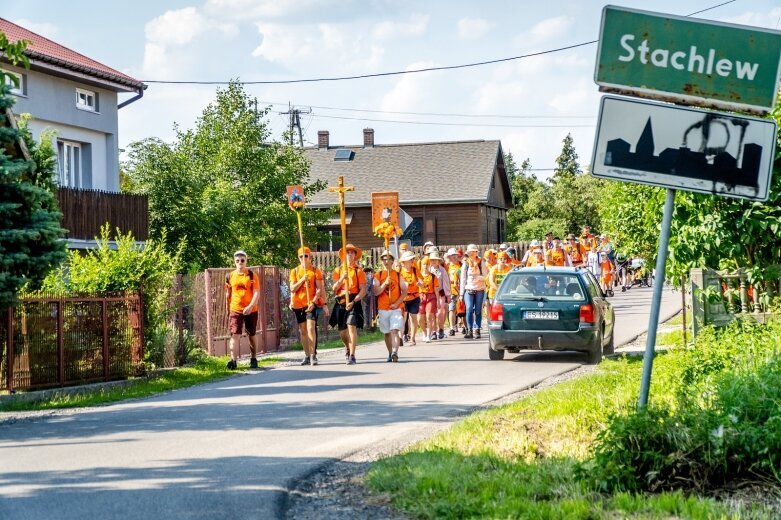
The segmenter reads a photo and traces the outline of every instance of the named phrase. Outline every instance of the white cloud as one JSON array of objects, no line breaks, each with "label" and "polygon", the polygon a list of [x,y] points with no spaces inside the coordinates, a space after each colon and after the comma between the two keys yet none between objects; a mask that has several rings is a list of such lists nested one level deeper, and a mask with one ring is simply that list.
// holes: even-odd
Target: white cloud
[{"label": "white cloud", "polygon": [[147,40],[153,42],[165,45],[183,45],[190,42],[207,28],[206,19],[199,13],[195,7],[187,7],[182,9],[168,11],[147,23],[145,27],[145,33]]},{"label": "white cloud", "polygon": [[205,4],[203,9],[206,14],[223,19],[242,21],[255,21],[266,22],[283,20],[288,23],[293,24],[303,23],[308,24],[326,21],[343,20],[347,17],[352,18],[374,8],[374,4],[360,0],[208,0]]},{"label": "white cloud", "polygon": [[262,43],[252,52],[252,56],[261,57],[273,62],[287,63],[293,60],[310,57],[317,47],[317,34],[309,30],[298,30],[289,26],[277,24],[257,23],[257,28],[262,36]]},{"label": "white cloud", "polygon": [[573,17],[569,16],[558,16],[542,20],[534,25],[527,31],[518,35],[514,39],[514,45],[517,47],[527,47],[553,41],[560,41],[562,37],[566,35],[573,26],[575,21]]},{"label": "white cloud", "polygon": [[774,29],[778,30],[781,26],[781,7],[776,7],[766,13],[760,13],[751,11],[743,13],[739,15],[731,17],[725,17],[721,19],[722,21],[739,24]]},{"label": "white cloud", "polygon": [[49,39],[54,40],[60,35],[60,28],[52,23],[46,22],[35,22],[28,19],[18,19],[11,22],[25,28]]},{"label": "white cloud", "polygon": [[481,18],[462,18],[457,22],[458,35],[460,39],[478,39],[488,32],[495,24]]},{"label": "white cloud", "polygon": [[419,36],[425,34],[428,25],[429,15],[412,14],[407,22],[398,22],[386,21],[378,23],[374,26],[372,33],[373,38],[377,40],[384,40],[406,36]]},{"label": "white cloud", "polygon": [[565,91],[559,94],[551,95],[548,105],[553,108],[560,114],[588,115],[590,113],[597,113],[600,95],[599,91],[591,81],[584,79],[580,79],[573,85],[567,85]]},{"label": "white cloud", "polygon": [[[414,111],[420,108],[424,108],[424,99],[437,88],[432,80],[432,75],[437,73],[426,73],[424,74],[408,74],[401,77],[396,83],[390,91],[383,96],[380,105],[382,111]],[[437,64],[430,62],[419,62],[408,65],[405,70],[410,70],[437,66]]]},{"label": "white cloud", "polygon": [[519,81],[509,81],[501,82],[489,81],[480,86],[475,94],[477,99],[475,111],[478,113],[500,113],[505,112],[508,104],[515,104],[519,101],[527,97],[528,92],[523,82]]}]

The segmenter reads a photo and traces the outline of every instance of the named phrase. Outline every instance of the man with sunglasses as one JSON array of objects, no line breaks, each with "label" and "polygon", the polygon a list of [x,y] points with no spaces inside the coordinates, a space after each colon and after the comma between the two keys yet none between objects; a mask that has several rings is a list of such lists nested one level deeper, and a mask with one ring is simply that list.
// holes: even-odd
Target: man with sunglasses
[{"label": "man with sunglasses", "polygon": [[[346,262],[346,269],[344,273],[341,265],[333,271],[332,277],[334,282],[332,287],[336,300],[329,322],[329,326],[338,328],[341,338],[346,350],[346,363],[350,365],[356,364],[355,352],[358,340],[357,329],[364,327],[364,317],[361,301],[367,293],[366,278],[365,272],[356,264],[362,254],[362,250],[352,244],[348,244],[339,251],[340,258]],[[347,299],[344,298],[347,292]]]},{"label": "man with sunglasses", "polygon": [[256,328],[258,317],[259,286],[256,277],[247,267],[247,253],[240,250],[234,253],[234,262],[237,268],[226,276],[226,304],[229,316],[229,328],[231,336],[229,344],[231,358],[226,367],[234,371],[237,367],[237,352],[240,352],[240,340],[243,329],[245,328],[249,342],[251,355],[250,368],[258,368],[256,356]]},{"label": "man with sunglasses", "polygon": [[305,356],[300,365],[318,365],[315,349],[316,343],[316,331],[318,311],[317,304],[324,293],[323,271],[311,264],[311,250],[307,247],[300,247],[298,251],[299,265],[290,271],[289,279],[291,295],[290,309],[294,312],[299,326],[299,333]]}]

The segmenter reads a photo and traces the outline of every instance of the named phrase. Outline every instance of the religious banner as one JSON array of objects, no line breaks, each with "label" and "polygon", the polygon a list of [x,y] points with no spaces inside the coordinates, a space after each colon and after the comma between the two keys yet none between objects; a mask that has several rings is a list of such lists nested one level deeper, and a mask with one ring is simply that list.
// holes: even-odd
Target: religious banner
[{"label": "religious banner", "polygon": [[287,194],[288,204],[290,208],[297,211],[303,208],[305,204],[304,193],[302,186],[298,185],[287,186]]},{"label": "religious banner", "polygon": [[398,192],[374,192],[371,194],[372,206],[372,228],[376,236],[384,239],[386,248],[390,239],[401,234],[401,229],[399,226],[399,199]]}]

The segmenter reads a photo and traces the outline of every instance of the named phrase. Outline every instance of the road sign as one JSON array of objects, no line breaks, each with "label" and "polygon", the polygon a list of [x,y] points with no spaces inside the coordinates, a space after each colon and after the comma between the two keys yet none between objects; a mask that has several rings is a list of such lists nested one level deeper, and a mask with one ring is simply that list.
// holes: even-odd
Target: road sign
[{"label": "road sign", "polygon": [[594,81],[605,91],[707,107],[763,113],[774,107],[781,70],[781,32],[772,30],[616,7],[607,5],[603,10],[602,22]]},{"label": "road sign", "polygon": [[777,129],[775,121],[630,99],[604,96],[601,104],[590,173],[599,177],[705,193],[763,201],[768,198]]},{"label": "road sign", "polygon": [[399,227],[401,227],[402,231],[406,231],[408,227],[412,224],[413,218],[403,210],[404,209],[399,208]]}]

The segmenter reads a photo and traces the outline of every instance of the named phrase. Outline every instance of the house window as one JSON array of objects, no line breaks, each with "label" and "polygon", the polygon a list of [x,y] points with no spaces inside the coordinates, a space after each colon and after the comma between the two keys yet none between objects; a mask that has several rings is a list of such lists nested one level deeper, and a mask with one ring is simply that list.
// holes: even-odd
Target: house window
[{"label": "house window", "polygon": [[5,74],[5,83],[10,89],[10,93],[19,96],[26,96],[27,89],[26,86],[26,74],[18,74],[13,72],[7,71],[3,71]]},{"label": "house window", "polygon": [[82,164],[82,147],[80,143],[65,141],[58,141],[57,145],[58,157],[58,185],[64,187],[79,188],[83,187]]},{"label": "house window", "polygon": [[420,217],[414,217],[409,225],[400,238],[404,240],[409,240],[413,246],[419,246],[423,245],[423,219]]},{"label": "house window", "polygon": [[98,112],[98,96],[96,92],[76,88],[76,107],[82,110]]}]

